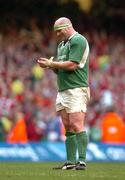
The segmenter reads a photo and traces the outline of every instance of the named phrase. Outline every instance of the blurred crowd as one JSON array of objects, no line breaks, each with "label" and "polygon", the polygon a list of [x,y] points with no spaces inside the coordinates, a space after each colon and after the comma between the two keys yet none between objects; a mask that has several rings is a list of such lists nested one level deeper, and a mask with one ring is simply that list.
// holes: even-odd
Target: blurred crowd
[{"label": "blurred crowd", "polygon": [[[46,27],[42,30],[35,25],[34,25],[29,29],[31,30],[23,29],[18,30],[14,28],[11,28],[4,32],[0,32],[0,141],[13,142],[42,141],[40,140],[64,140],[65,136],[64,128],[61,122],[60,117],[55,111],[55,100],[57,91],[56,80],[56,76],[50,69],[41,69],[35,61],[41,56],[46,57],[56,56],[56,50],[57,44],[53,32]],[[107,33],[103,31],[98,32],[94,29],[84,32],[82,32],[89,41],[91,53],[90,54],[90,77],[91,99],[88,107],[88,111],[86,117],[86,129],[90,132],[93,127],[99,127],[104,114],[109,111],[115,111],[122,119],[125,123],[125,60],[124,62],[125,54],[125,37],[115,33]],[[99,129],[95,130],[97,134]],[[93,140],[95,138],[89,137]]]}]

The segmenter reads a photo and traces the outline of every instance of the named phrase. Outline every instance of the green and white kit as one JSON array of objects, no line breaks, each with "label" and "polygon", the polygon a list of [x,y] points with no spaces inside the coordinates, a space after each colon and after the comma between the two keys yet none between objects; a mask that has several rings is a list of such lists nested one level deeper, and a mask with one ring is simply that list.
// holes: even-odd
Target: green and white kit
[{"label": "green and white kit", "polygon": [[76,70],[72,71],[68,71],[63,69],[59,69],[57,75],[57,79],[59,91],[64,91],[64,90],[76,88],[81,87],[88,87],[89,85],[88,86],[89,62],[89,46],[87,41],[86,38],[77,32],[69,38],[67,42],[62,41],[59,45],[58,47],[58,51],[57,56],[58,61],[72,61],[78,63],[78,67]]}]

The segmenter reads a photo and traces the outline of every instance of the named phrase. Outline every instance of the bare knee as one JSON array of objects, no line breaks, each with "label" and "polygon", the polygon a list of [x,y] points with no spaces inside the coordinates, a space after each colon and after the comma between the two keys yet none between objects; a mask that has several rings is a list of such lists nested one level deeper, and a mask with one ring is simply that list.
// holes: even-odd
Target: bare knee
[{"label": "bare knee", "polygon": [[70,131],[73,132],[79,132],[83,131],[83,123],[82,125],[78,123],[71,123],[70,127]]},{"label": "bare knee", "polygon": [[84,123],[85,113],[71,113],[69,117],[70,121],[70,126],[69,124],[70,128],[70,131],[73,132],[79,132],[83,131],[84,127]]}]

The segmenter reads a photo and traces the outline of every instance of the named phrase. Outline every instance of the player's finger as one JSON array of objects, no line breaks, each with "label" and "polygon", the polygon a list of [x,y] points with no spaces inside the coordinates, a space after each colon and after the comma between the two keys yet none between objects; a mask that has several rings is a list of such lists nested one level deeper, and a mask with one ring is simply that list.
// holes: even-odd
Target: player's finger
[{"label": "player's finger", "polygon": [[46,58],[40,58],[40,60],[45,61],[49,60]]}]

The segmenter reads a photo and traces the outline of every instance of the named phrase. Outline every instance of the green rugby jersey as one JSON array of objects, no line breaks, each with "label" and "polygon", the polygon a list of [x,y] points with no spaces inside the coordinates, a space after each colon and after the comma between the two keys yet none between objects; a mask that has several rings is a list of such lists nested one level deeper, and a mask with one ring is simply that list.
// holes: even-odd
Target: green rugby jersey
[{"label": "green rugby jersey", "polygon": [[89,53],[89,46],[87,40],[81,34],[77,33],[74,34],[74,35],[70,37],[66,43],[64,43],[64,41],[59,44],[58,48],[57,57],[58,61],[70,61],[68,60],[75,62],[79,64],[77,69],[73,71],[63,70],[65,69],[59,69],[57,73],[57,82],[59,90],[59,91],[63,91],[69,89],[71,89],[79,87],[88,87],[88,82],[89,64],[89,57],[88,59]]}]

